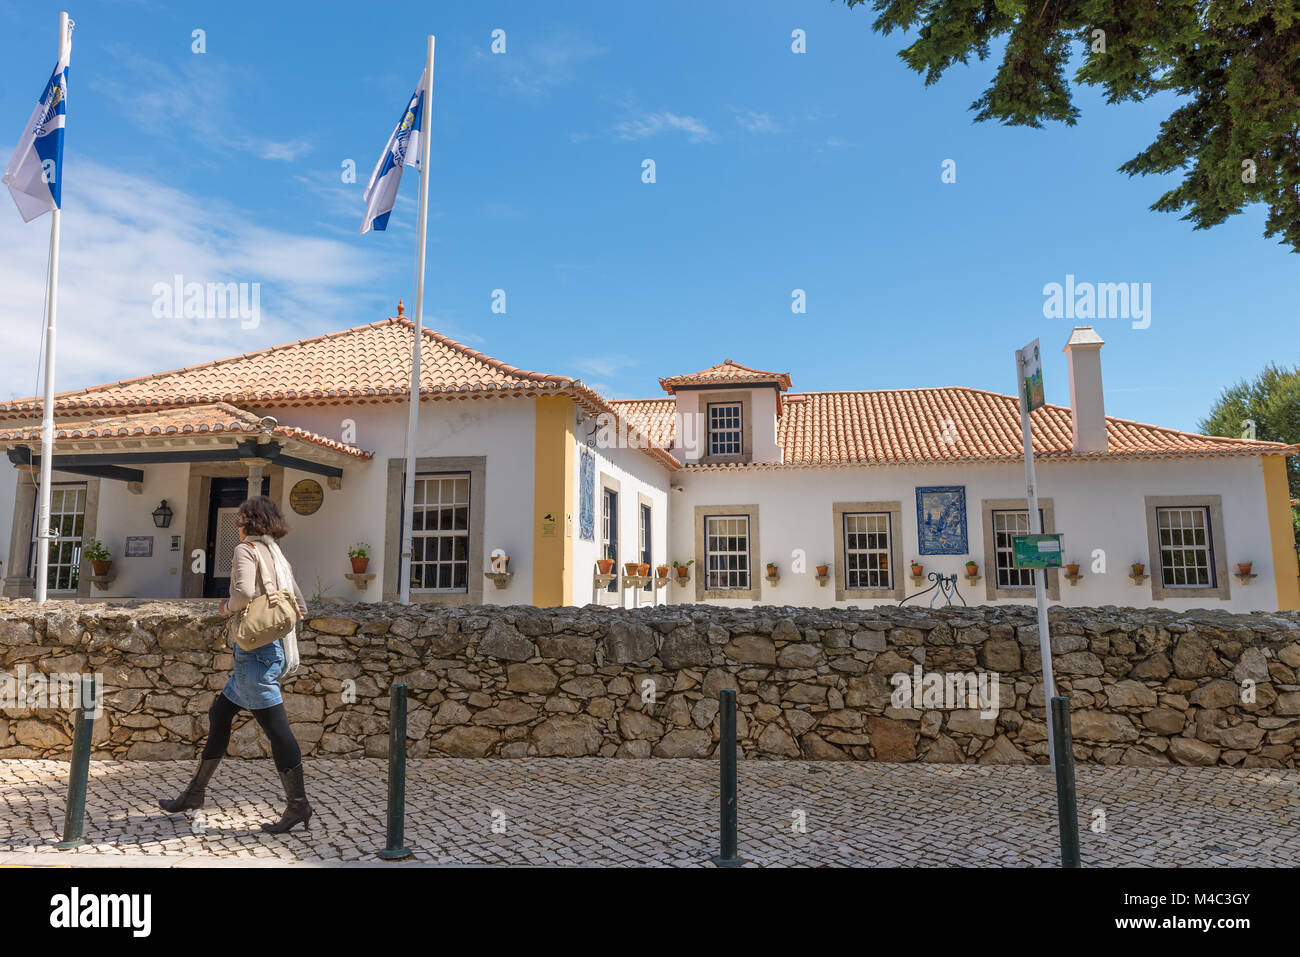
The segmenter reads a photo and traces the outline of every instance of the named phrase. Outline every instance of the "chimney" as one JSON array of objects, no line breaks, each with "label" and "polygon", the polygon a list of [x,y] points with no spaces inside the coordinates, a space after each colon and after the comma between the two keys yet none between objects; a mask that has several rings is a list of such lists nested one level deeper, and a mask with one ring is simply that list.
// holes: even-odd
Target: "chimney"
[{"label": "chimney", "polygon": [[1073,447],[1077,453],[1106,452],[1108,448],[1101,370],[1100,353],[1104,340],[1089,326],[1075,327],[1063,350],[1068,358]]}]

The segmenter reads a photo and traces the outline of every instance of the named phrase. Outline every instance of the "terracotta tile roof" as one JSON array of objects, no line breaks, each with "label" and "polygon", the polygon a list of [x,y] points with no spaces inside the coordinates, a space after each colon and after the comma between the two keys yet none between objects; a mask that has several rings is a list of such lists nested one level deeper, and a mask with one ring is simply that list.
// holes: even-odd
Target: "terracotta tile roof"
[{"label": "terracotta tile roof", "polygon": [[[182,435],[219,435],[227,433],[257,433],[261,431],[261,417],[225,403],[216,403],[209,405],[176,407],[145,412],[80,420],[56,419],[55,441],[64,441]],[[293,438],[360,458],[371,458],[374,454],[298,427],[278,425],[271,431],[276,435]],[[39,424],[0,429],[0,442],[38,442],[40,438]]]},{"label": "terracotta tile roof", "polygon": [[[222,402],[252,403],[368,397],[402,398],[408,394],[411,366],[411,321],[403,316],[177,370],[57,394],[56,409],[99,408],[127,409],[162,405]],[[421,367],[421,392],[489,392],[522,388],[566,388],[573,379],[516,369],[425,327]],[[0,414],[38,410],[39,397],[0,403]]]},{"label": "terracotta tile roof", "polygon": [[[962,386],[930,389],[801,393],[786,395],[784,415],[779,419],[777,438],[788,466],[932,464],[963,461],[1018,461],[1024,459],[1017,398]],[[1048,405],[1034,412],[1031,419],[1037,459],[1113,460],[1117,458],[1148,458],[1277,454],[1297,451],[1297,447],[1277,443],[1207,436],[1107,417],[1109,449],[1106,453],[1076,454],[1072,449],[1071,412],[1067,407]],[[675,399],[666,398],[613,402],[622,413],[657,442],[670,447],[675,436]],[[758,468],[752,465],[691,466],[700,469]]]},{"label": "terracotta tile roof", "polygon": [[671,395],[678,386],[724,383],[730,385],[775,383],[783,393],[791,387],[790,376],[786,373],[779,373],[749,368],[726,358],[723,362],[698,372],[659,379],[661,387]]}]

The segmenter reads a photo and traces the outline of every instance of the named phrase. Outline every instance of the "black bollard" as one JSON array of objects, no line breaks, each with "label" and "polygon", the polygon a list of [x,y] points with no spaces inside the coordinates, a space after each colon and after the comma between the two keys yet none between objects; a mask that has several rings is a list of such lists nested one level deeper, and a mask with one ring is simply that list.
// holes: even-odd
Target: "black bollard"
[{"label": "black bollard", "polygon": [[404,811],[406,766],[407,688],[406,684],[394,684],[391,689],[390,700],[390,734],[388,770],[387,840],[385,848],[379,852],[379,858],[387,860],[397,860],[411,857],[412,851],[403,844],[404,834]]},{"label": "black bollard", "polygon": [[732,689],[722,689],[720,693],[720,741],[718,750],[720,762],[720,854],[712,860],[717,867],[740,867],[745,863],[737,854],[737,771],[736,692]]},{"label": "black bollard", "polygon": [[96,709],[98,705],[95,679],[90,676],[82,676],[80,684],[80,698],[74,721],[74,733],[73,748],[70,762],[68,794],[62,840],[54,845],[59,848],[74,848],[86,844],[83,834],[89,765]]},{"label": "black bollard", "polygon": [[1081,868],[1072,738],[1068,697],[1055,696],[1051,700],[1051,711],[1056,771],[1057,798],[1062,862],[1064,868]]}]

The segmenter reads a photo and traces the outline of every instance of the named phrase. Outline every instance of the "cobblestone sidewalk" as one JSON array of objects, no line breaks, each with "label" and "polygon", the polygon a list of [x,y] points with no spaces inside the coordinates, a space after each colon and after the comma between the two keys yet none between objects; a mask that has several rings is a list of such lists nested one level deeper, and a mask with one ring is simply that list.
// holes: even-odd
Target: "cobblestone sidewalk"
[{"label": "cobblestone sidewalk", "polygon": [[[703,866],[717,850],[717,762],[696,760],[534,759],[420,759],[408,763],[406,842],[425,864]],[[315,811],[310,832],[276,836],[261,834],[256,825],[278,816],[283,800],[271,762],[228,759],[216,772],[202,816],[161,814],[154,798],[176,795],[190,777],[192,762],[92,762],[86,828],[89,845],[71,852],[53,849],[63,823],[67,764],[33,760],[0,760],[0,863],[371,863],[384,841],[385,765],[379,760],[308,761],[305,778]],[[739,853],[760,866],[1055,866],[1059,863],[1053,778],[1044,767],[753,761],[740,763]],[[1300,771],[1080,766],[1076,771],[1084,866],[1300,866]]]}]

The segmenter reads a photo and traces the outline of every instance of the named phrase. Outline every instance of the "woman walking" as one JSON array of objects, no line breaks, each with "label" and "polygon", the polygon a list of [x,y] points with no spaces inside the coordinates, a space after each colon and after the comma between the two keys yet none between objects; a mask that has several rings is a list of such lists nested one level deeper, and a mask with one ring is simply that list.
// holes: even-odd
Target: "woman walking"
[{"label": "woman walking", "polygon": [[[284,833],[300,822],[307,828],[313,811],[305,795],[300,747],[292,735],[278,680],[295,672],[299,664],[295,631],[291,630],[283,638],[246,652],[233,642],[233,673],[209,709],[209,733],[198,770],[184,792],[174,800],[159,800],[159,807],[170,813],[203,807],[206,785],[225,754],[229,742],[233,719],[242,708],[250,710],[271,743],[273,758],[286,795],[287,807],[278,823],[261,825],[264,832]],[[233,552],[230,598],[221,602],[221,615],[238,613],[259,595],[284,588],[291,589],[301,617],[308,611],[291,569],[277,542],[288,532],[288,526],[274,501],[264,495],[245,500],[238,509],[237,524],[241,540]]]}]

